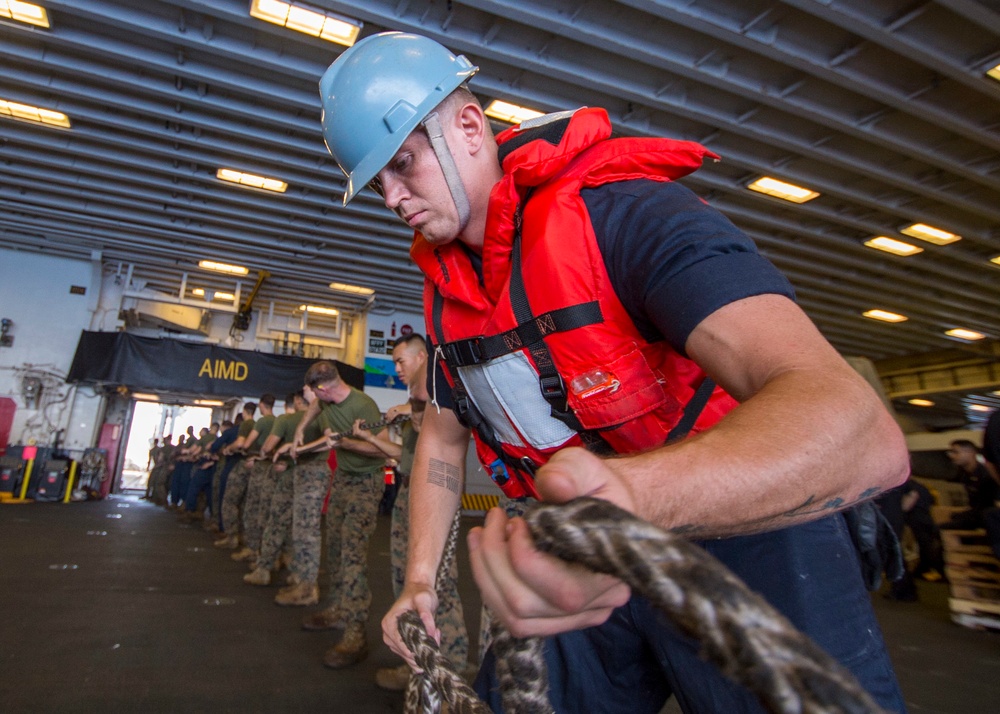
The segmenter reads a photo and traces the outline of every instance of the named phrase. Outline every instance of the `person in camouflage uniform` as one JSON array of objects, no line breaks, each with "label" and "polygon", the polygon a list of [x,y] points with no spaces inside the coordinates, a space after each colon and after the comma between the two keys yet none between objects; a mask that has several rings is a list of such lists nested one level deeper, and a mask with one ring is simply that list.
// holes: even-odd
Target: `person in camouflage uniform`
[{"label": "person in camouflage uniform", "polygon": [[147,500],[151,499],[153,483],[153,473],[157,465],[161,459],[162,448],[159,438],[154,438],[152,445],[149,451],[146,469],[147,471],[147,479],[145,491],[142,499]]},{"label": "person in camouflage uniform", "polygon": [[[394,595],[398,598],[404,586],[409,527],[409,473],[411,469],[421,422],[428,398],[426,385],[428,357],[425,340],[421,335],[414,333],[397,340],[392,352],[397,376],[409,388],[410,399],[408,404],[390,408],[386,418],[390,421],[403,414],[410,414],[410,421],[402,425],[402,444],[398,445],[388,440],[386,432],[379,438],[355,424],[355,435],[380,449],[388,457],[396,460],[399,489],[393,506],[390,549]],[[440,567],[435,587],[438,597],[435,621],[441,633],[441,651],[461,673],[468,667],[469,641],[462,604],[457,588],[458,576],[457,560],[454,552],[446,552]],[[395,691],[405,690],[410,676],[409,666],[404,663],[398,667],[378,669],[375,680],[380,688]],[[456,511],[452,526],[453,532],[460,528],[460,511]]]},{"label": "person in camouflage uniform", "polygon": [[381,451],[364,441],[349,437],[334,439],[333,434],[350,434],[357,419],[372,423],[381,420],[381,413],[372,398],[342,381],[333,362],[321,361],[311,366],[306,375],[306,381],[318,398],[309,408],[296,433],[295,445],[304,444],[304,429],[322,411],[331,436],[331,448],[336,448],[338,464],[329,500],[326,523],[329,613],[340,610],[346,628],[342,640],[325,654],[324,665],[337,669],[357,664],[368,655],[368,647],[365,629],[369,614],[371,596],[367,576],[367,560],[368,542],[376,527],[378,506],[384,491],[383,469],[385,458]]},{"label": "person in camouflage uniform", "polygon": [[264,527],[262,509],[266,512],[265,498],[269,506],[272,482],[271,477],[272,461],[263,454],[263,448],[273,428],[276,418],[273,412],[275,397],[271,394],[264,394],[258,404],[262,416],[255,421],[254,432],[257,436],[246,448],[248,455],[245,461],[249,463],[249,476],[243,509],[242,520],[244,547],[230,556],[234,561],[254,561],[257,556]]},{"label": "person in camouflage uniform", "polygon": [[285,401],[285,414],[278,417],[262,450],[263,456],[272,458],[272,483],[260,549],[253,571],[244,576],[244,582],[253,585],[269,585],[271,581],[271,571],[275,570],[282,550],[290,540],[292,520],[293,486],[295,463],[290,457],[281,455],[280,449],[283,444],[290,443],[294,436],[295,429],[308,406],[301,391],[287,395]]},{"label": "person in camouflage uniform", "polygon": [[153,470],[150,475],[151,486],[150,499],[157,505],[166,505],[169,485],[168,483],[170,474],[173,468],[175,447],[172,443],[172,435],[168,435],[163,438]]},{"label": "person in camouflage uniform", "polygon": [[244,405],[244,418],[241,423],[236,441],[224,450],[227,455],[235,458],[236,462],[225,483],[219,485],[222,496],[222,526],[225,536],[214,543],[218,548],[238,549],[241,541],[241,510],[244,504],[250,475],[250,464],[245,457],[246,449],[257,440],[256,423],[252,416],[256,412],[257,404],[249,402]]},{"label": "person in camouflage uniform", "polygon": [[218,491],[219,509],[218,524],[223,537],[214,543],[217,547],[233,549],[239,547],[239,509],[245,495],[246,487],[246,473],[233,479],[237,492],[231,495],[228,510],[229,523],[236,529],[231,532],[226,531],[227,506],[226,495],[231,474],[239,470],[243,463],[242,449],[254,426],[254,416],[257,406],[255,402],[246,402],[242,412],[237,417],[237,434],[233,442],[223,447],[220,452],[226,461],[218,478]]},{"label": "person in camouflage uniform", "polygon": [[[285,606],[303,606],[314,605],[319,602],[318,580],[321,556],[321,539],[322,507],[331,482],[331,472],[327,462],[331,454],[324,436],[325,420],[321,414],[304,429],[305,445],[314,444],[321,447],[316,450],[297,452],[292,477],[292,556],[290,584],[279,591],[275,598],[277,604]],[[342,622],[338,612],[331,623],[321,622],[319,627],[307,627],[307,629],[329,629],[341,626]],[[303,389],[303,396],[310,405],[317,397],[307,384]],[[290,453],[293,445],[289,443],[278,449],[279,454]]]}]

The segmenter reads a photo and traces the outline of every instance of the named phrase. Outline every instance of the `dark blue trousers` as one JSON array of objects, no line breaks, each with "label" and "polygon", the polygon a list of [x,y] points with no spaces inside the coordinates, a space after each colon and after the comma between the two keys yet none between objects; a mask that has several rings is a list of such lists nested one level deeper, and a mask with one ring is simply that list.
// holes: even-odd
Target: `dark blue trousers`
[{"label": "dark blue trousers", "polygon": [[[546,654],[550,683],[550,702],[558,713],[657,714],[671,695],[675,696],[686,714],[761,714],[765,712],[752,693],[723,676],[716,667],[699,658],[699,645],[678,631],[645,599],[635,595],[630,602],[615,611],[604,625],[546,638]],[[842,517],[838,515],[777,531],[700,543],[857,677],[860,682],[886,710],[905,713],[905,706],[861,577],[859,562]],[[497,712],[502,712],[493,656],[488,653],[475,684],[476,692]]]},{"label": "dark blue trousers", "polygon": [[175,505],[179,505],[185,499],[190,482],[193,463],[191,462],[178,461],[175,466],[172,476],[170,494],[170,502]]},{"label": "dark blue trousers", "polygon": [[185,511],[194,512],[197,507],[198,494],[205,492],[206,496],[211,510],[211,500],[212,476],[216,466],[215,462],[209,462],[206,467],[195,470],[191,476],[185,499]]}]

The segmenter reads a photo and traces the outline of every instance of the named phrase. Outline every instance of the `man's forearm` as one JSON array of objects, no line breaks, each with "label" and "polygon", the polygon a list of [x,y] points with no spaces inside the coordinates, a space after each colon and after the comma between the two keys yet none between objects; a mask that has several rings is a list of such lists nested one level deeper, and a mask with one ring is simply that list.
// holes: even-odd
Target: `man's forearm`
[{"label": "man's forearm", "polygon": [[336,448],[350,451],[365,456],[384,458],[386,455],[375,445],[363,440],[350,437],[346,437],[340,440]]},{"label": "man's forearm", "polygon": [[301,444],[304,439],[305,428],[314,421],[318,416],[322,408],[319,399],[314,399],[308,406],[301,419],[296,427],[294,439],[294,443]]},{"label": "man's forearm", "polygon": [[[468,444],[468,433],[460,428],[455,432],[456,422],[442,430],[440,422],[443,416],[429,413],[418,441],[410,481],[410,526],[406,575],[406,581],[434,585],[437,570],[455,513],[459,506],[464,482],[465,460]],[[441,412],[451,420],[450,412]]]},{"label": "man's forearm", "polygon": [[768,383],[760,392],[726,416],[717,426],[678,445],[608,462],[630,486],[640,516],[659,525],[700,537],[717,537],[780,528],[828,515],[897,485],[905,478],[906,450],[900,431],[869,386],[849,368],[838,373],[791,371]]},{"label": "man's forearm", "polygon": [[388,432],[384,431],[379,435],[373,435],[369,432],[363,432],[367,435],[363,440],[367,443],[376,448],[381,456],[398,460],[402,455],[402,447],[381,436]]}]

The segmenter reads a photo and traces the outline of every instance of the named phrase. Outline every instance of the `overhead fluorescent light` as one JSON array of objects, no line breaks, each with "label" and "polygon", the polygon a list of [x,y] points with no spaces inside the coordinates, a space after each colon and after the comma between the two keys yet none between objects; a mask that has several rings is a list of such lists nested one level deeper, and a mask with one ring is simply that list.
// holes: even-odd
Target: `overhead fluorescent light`
[{"label": "overhead fluorescent light", "polygon": [[[210,299],[215,300],[215,299],[233,301],[235,300],[235,295],[231,293],[221,292],[209,291]],[[206,295],[206,291],[201,288],[196,288],[192,290],[192,294],[196,296],[203,297]]]},{"label": "overhead fluorescent light", "polygon": [[331,282],[328,287],[335,291],[352,294],[363,295],[370,295],[374,294],[375,290],[370,288],[352,285],[336,282]]},{"label": "overhead fluorescent light", "polygon": [[339,315],[339,311],[337,309],[319,306],[309,305],[300,305],[298,308],[300,311],[329,316],[335,316]]},{"label": "overhead fluorescent light", "polygon": [[195,399],[193,404],[200,406],[224,406],[224,402],[219,400],[199,399]]},{"label": "overhead fluorescent light", "polygon": [[7,100],[0,99],[0,116],[5,116],[15,119],[66,128],[71,128],[70,119],[63,113]]},{"label": "overhead fluorescent light", "polygon": [[355,43],[364,23],[360,21],[297,3],[289,3],[278,0],[252,0],[250,8],[250,16],[315,37],[350,47]]},{"label": "overhead fluorescent light", "polygon": [[916,246],[885,236],[877,236],[864,242],[864,245],[879,250],[901,256],[908,256],[923,252],[923,248]]},{"label": "overhead fluorescent light", "polygon": [[985,338],[984,334],[971,330],[963,328],[954,328],[945,331],[945,335],[963,340],[974,341],[980,340]]},{"label": "overhead fluorescent light", "polygon": [[489,103],[484,112],[488,116],[497,120],[513,124],[518,124],[527,120],[543,116],[545,113],[500,100],[496,99]]},{"label": "overhead fluorescent light", "polygon": [[799,204],[804,203],[819,196],[818,192],[769,177],[761,177],[747,186],[751,190],[769,195]]},{"label": "overhead fluorescent light", "polygon": [[893,323],[902,322],[908,320],[906,316],[899,314],[879,309],[871,309],[862,313],[862,315],[868,318]]},{"label": "overhead fluorescent light", "polygon": [[906,235],[917,238],[936,245],[944,245],[961,240],[961,236],[921,223],[915,223],[900,229],[900,232]]},{"label": "overhead fluorescent light", "polygon": [[200,260],[198,266],[203,269],[218,272],[235,275],[248,275],[249,271],[246,267],[234,265],[208,260]]},{"label": "overhead fluorescent light", "polygon": [[926,407],[930,407],[936,405],[933,401],[925,399],[919,398],[913,398],[908,400],[908,403],[915,406]]},{"label": "overhead fluorescent light", "polygon": [[46,9],[33,3],[23,2],[19,0],[0,0],[0,18],[7,18],[45,28],[51,27],[48,17]]},{"label": "overhead fluorescent light", "polygon": [[160,397],[158,395],[145,393],[133,393],[132,396],[133,399],[145,401],[152,401],[156,402],[160,401]]},{"label": "overhead fluorescent light", "polygon": [[1000,64],[996,65],[990,69],[985,73],[990,77],[996,80],[1000,81]]},{"label": "overhead fluorescent light", "polygon": [[217,178],[229,182],[270,191],[282,193],[286,191],[288,186],[286,182],[275,179],[238,171],[231,169],[221,168],[217,170]]},{"label": "overhead fluorescent light", "polygon": [[985,405],[979,404],[973,404],[969,405],[968,409],[972,411],[983,412],[991,411],[991,407]]}]

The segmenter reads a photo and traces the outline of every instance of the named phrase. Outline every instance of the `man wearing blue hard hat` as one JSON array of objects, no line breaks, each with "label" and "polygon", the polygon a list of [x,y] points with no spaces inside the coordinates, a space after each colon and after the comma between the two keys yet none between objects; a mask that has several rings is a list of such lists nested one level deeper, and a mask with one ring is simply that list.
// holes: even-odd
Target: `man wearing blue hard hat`
[{"label": "man wearing blue hard hat", "polygon": [[[389,647],[414,664],[397,631],[396,617],[414,608],[434,635],[435,573],[460,496],[470,430],[483,466],[509,498],[563,502],[584,494],[608,500],[661,527],[688,533],[850,670],[884,708],[905,710],[864,585],[855,548],[840,511],[898,484],[909,472],[903,436],[871,388],[844,362],[796,305],[791,286],[734,225],[673,180],[696,170],[711,152],[695,143],[662,139],[613,138],[606,112],[587,108],[534,119],[494,136],[479,104],[465,85],[478,68],[427,37],[386,32],[367,38],[345,52],[321,78],[325,143],[347,176],[346,204],[368,185],[416,232],[410,254],[425,275],[425,318],[437,364],[411,476],[411,534],[404,592],[382,622]],[[615,577],[585,573],[534,549],[524,521],[493,509],[468,538],[473,571],[486,605],[516,636],[544,636],[552,706],[557,712],[658,712],[673,693],[685,712],[760,712],[756,699],[699,658],[698,649]],[[475,688],[496,710],[501,705],[489,653]]]}]

